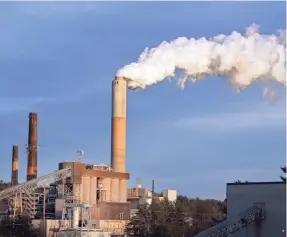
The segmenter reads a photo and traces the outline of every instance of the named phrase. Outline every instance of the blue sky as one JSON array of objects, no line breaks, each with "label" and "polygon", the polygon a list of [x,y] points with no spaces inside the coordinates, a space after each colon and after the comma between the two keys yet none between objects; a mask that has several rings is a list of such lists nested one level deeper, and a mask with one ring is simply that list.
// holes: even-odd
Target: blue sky
[{"label": "blue sky", "polygon": [[[261,33],[276,33],[276,29],[285,28],[285,9],[284,2],[211,2],[180,2],[159,3],[146,2],[82,3],[0,2],[0,9],[0,132],[1,179],[10,180],[10,174],[12,144],[20,144],[20,179],[24,181],[27,163],[25,149],[28,133],[28,113],[32,111],[38,112],[39,120],[39,176],[57,169],[57,163],[66,160],[76,160],[76,149],[82,149],[86,152],[83,161],[89,163],[110,163],[110,153],[111,82],[119,68],[135,60],[146,47],[154,47],[163,41],[169,41],[181,36],[192,37],[209,37],[222,33],[228,34],[234,30],[243,32],[245,27],[253,23],[259,24]],[[167,81],[143,90],[128,92],[127,170],[131,173],[130,185],[135,185],[135,178],[140,178],[145,186],[150,187],[154,178],[157,191],[166,188],[177,189],[179,193],[193,197],[212,198],[224,198],[226,183],[237,180],[262,181],[278,180],[281,173],[279,167],[285,164],[285,89],[273,83],[253,85],[240,93],[234,93],[224,78],[208,78],[180,90],[174,81]],[[261,96],[264,86],[276,90],[276,100],[271,102]]]}]

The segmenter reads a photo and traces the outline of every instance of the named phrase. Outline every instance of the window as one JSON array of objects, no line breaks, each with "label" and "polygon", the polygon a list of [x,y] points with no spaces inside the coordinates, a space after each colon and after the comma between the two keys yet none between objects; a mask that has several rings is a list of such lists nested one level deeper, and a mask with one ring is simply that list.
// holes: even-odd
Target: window
[{"label": "window", "polygon": [[97,192],[96,197],[97,200],[100,200],[100,190],[95,191]]},{"label": "window", "polygon": [[120,220],[124,220],[124,213],[119,213],[119,218]]}]

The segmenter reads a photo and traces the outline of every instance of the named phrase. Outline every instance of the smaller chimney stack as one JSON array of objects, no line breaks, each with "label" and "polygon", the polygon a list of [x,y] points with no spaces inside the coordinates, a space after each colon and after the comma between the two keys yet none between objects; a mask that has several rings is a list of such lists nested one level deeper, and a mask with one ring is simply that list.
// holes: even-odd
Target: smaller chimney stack
[{"label": "smaller chimney stack", "polygon": [[18,145],[14,145],[12,151],[12,173],[11,182],[12,186],[14,186],[18,184]]},{"label": "smaller chimney stack", "polygon": [[152,180],[152,203],[154,199],[155,187],[155,182],[156,181]]},{"label": "smaller chimney stack", "polygon": [[37,178],[37,161],[38,141],[38,118],[37,113],[33,112],[30,112],[29,115],[29,125],[28,144],[27,151],[28,155],[27,174],[27,181]]}]

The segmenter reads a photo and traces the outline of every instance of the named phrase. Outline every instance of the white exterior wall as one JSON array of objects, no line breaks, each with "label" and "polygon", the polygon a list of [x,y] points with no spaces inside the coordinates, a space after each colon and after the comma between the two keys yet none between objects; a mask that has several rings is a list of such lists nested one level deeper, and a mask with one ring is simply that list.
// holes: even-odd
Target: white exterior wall
[{"label": "white exterior wall", "polygon": [[166,198],[167,198],[167,200],[171,202],[175,202],[177,199],[177,191],[175,190],[164,189],[163,192],[163,197]]},{"label": "white exterior wall", "polygon": [[265,209],[265,218],[262,222],[261,227],[253,224],[233,234],[232,236],[237,237],[286,237],[286,185],[283,183],[278,182],[268,183],[259,183],[227,184],[227,215],[228,219],[237,214],[254,205],[254,203],[264,203]]},{"label": "white exterior wall", "polygon": [[152,201],[152,197],[140,197],[139,200],[139,205],[147,205],[145,204],[151,205]]}]

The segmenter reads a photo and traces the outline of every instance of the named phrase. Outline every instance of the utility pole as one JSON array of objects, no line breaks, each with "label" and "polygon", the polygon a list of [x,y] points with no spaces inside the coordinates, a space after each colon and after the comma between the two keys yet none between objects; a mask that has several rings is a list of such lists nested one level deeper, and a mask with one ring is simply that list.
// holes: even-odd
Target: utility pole
[{"label": "utility pole", "polygon": [[19,199],[20,205],[20,213],[22,217],[23,206],[22,208],[22,192],[19,193],[19,197],[20,201]]},{"label": "utility pole", "polygon": [[[151,213],[151,231],[153,234],[155,224],[154,215],[155,217],[154,210],[154,204],[153,206],[154,202],[154,192],[155,194],[154,188],[155,190],[154,185],[154,180],[152,180],[152,193],[151,208],[152,208]],[[149,234],[150,236],[150,233]]]},{"label": "utility pole", "polygon": [[154,180],[152,180],[152,203],[154,199],[154,191],[155,193],[154,188]]},{"label": "utility pole", "polygon": [[45,210],[46,206],[45,202],[46,198],[46,185],[44,185],[44,191],[43,189],[44,194],[43,199],[43,226],[44,236],[46,236],[46,230],[45,215]]},{"label": "utility pole", "polygon": [[15,218],[15,216],[17,204],[16,202],[18,201],[17,198],[18,200],[18,196],[16,192],[14,199],[14,203],[13,214],[13,218]]}]

